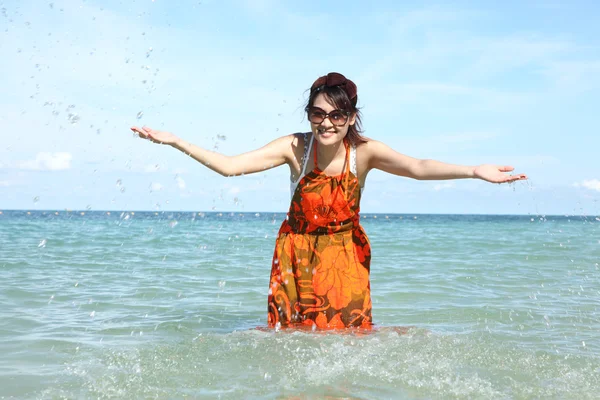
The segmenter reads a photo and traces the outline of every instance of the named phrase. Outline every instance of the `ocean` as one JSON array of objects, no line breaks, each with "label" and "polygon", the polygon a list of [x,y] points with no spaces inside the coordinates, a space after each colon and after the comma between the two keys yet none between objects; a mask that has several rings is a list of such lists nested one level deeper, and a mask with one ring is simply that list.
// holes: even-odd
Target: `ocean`
[{"label": "ocean", "polygon": [[600,217],[596,216],[556,216],[364,214],[360,219],[372,243],[371,283],[375,329],[373,333],[304,332],[266,329],[268,284],[274,240],[285,213],[46,211],[3,211],[0,215],[0,399],[146,398],[211,399],[596,399],[600,392]]}]

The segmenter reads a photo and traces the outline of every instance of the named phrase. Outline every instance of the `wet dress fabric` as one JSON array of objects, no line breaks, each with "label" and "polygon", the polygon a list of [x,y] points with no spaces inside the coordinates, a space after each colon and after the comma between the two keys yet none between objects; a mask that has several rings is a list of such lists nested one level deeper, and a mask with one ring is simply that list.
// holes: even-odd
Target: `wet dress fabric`
[{"label": "wet dress fabric", "polygon": [[[279,231],[273,256],[268,299],[268,323],[270,327],[280,328],[288,327],[328,329],[340,329],[352,327],[371,328],[370,265],[371,252],[368,238],[360,224],[359,209],[361,190],[356,174],[350,170],[350,152],[357,150],[344,141],[346,156],[343,173],[337,176],[328,176],[318,168],[316,141],[314,145],[314,169],[301,178],[293,194],[289,212]],[[305,171],[307,158],[305,153],[302,171]]]}]

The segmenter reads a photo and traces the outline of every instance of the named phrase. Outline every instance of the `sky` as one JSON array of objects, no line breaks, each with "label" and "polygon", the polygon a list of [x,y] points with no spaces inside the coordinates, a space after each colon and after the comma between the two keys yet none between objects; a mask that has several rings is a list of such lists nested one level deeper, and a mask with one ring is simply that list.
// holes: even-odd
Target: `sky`
[{"label": "sky", "polygon": [[595,1],[411,2],[229,0],[176,1],[159,0],[115,1],[70,0],[28,1],[0,1],[0,210],[111,210],[285,212],[289,206],[289,170],[286,166],[242,177],[223,178],[176,150],[134,137],[128,127],[136,124],[167,130],[197,145],[232,155],[256,149],[279,136],[310,129],[303,110],[308,88],[317,77],[336,70],[356,82],[366,137],[374,138],[409,156],[467,165],[487,163],[513,165],[517,173],[526,173],[530,180],[500,186],[476,180],[418,181],[374,171],[369,173],[361,204],[362,212],[561,215],[600,215],[600,141],[599,136],[600,82],[600,3]]}]

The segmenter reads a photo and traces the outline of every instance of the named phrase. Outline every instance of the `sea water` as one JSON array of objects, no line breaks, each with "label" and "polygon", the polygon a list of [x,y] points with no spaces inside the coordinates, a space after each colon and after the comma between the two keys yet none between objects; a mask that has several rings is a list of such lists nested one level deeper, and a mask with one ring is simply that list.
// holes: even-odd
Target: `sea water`
[{"label": "sea water", "polygon": [[[278,398],[414,398],[425,399],[450,398],[511,399],[515,398],[598,399],[600,388],[600,218],[593,216],[384,215],[365,214],[361,221],[372,243],[371,283],[375,332],[370,334],[266,330],[267,295],[273,245],[284,213],[246,213],[54,211],[3,211],[0,215],[0,398],[204,398],[209,399]],[[396,327],[407,327],[405,334]]]}]

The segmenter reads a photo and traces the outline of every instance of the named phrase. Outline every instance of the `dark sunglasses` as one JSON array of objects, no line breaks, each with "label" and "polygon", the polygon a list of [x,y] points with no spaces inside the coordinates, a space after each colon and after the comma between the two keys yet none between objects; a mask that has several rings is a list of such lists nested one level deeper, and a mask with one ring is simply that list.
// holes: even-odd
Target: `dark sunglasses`
[{"label": "dark sunglasses", "polygon": [[346,124],[348,120],[350,113],[342,110],[334,110],[328,113],[319,108],[313,107],[308,112],[308,117],[309,121],[315,124],[321,124],[327,117],[334,126],[342,126]]}]

